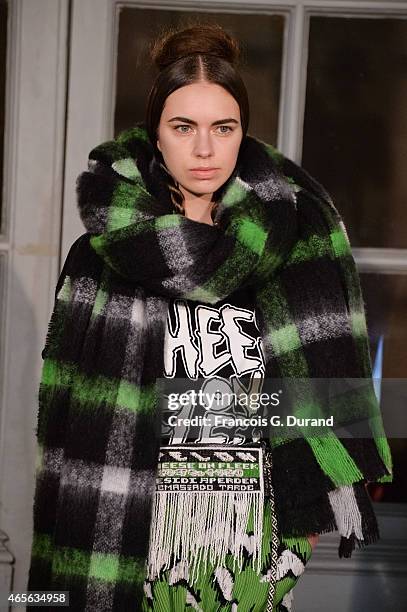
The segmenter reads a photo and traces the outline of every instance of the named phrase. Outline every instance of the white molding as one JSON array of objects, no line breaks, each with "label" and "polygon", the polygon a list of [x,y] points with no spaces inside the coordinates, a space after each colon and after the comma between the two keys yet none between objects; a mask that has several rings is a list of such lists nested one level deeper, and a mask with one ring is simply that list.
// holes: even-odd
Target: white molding
[{"label": "white molding", "polygon": [[[396,10],[407,11],[407,4],[406,0],[395,0],[388,2],[384,0],[379,1],[365,0],[291,0],[284,1],[278,0],[265,0],[261,1],[257,0],[249,3],[245,0],[206,0],[199,3],[199,11],[202,12],[209,10],[237,10],[240,12],[256,12],[267,9],[276,7],[285,10],[290,7],[294,8],[300,6],[307,8],[314,8],[319,9],[324,8],[352,8],[365,11],[369,9],[376,10],[394,11]],[[148,8],[148,7],[179,10],[190,9],[198,12],[195,0],[144,0],[139,2],[138,0],[110,0],[111,3],[122,7],[133,6],[139,8]]]},{"label": "white molding", "polygon": [[3,251],[7,251],[4,299],[2,317],[2,364],[4,381],[1,399],[0,457],[0,526],[11,540],[8,547],[17,560],[13,589],[25,590],[32,535],[32,508],[34,487],[35,441],[34,433],[38,408],[37,395],[42,362],[40,353],[47,329],[59,265],[62,186],[65,142],[67,26],[69,0],[15,0],[9,3],[10,17],[7,84],[5,164],[7,231],[7,242],[0,246]]},{"label": "white molding", "polygon": [[17,124],[14,115],[15,112],[14,101],[17,97],[16,83],[11,79],[12,69],[12,57],[14,50],[12,33],[13,15],[13,8],[9,3],[8,10],[7,41],[5,79],[5,112],[4,135],[3,183],[2,190],[2,214],[2,218],[0,226],[0,251],[4,251],[9,249],[9,243],[8,239],[9,233],[9,216],[10,208],[9,203],[11,186],[12,182],[10,174],[12,166],[11,163],[11,156],[5,153],[11,150],[12,139],[11,128]]},{"label": "white molding", "polygon": [[355,259],[359,272],[376,272],[382,274],[407,274],[407,249],[377,248],[352,248],[352,253]]},{"label": "white molding", "polygon": [[61,250],[61,266],[73,241],[85,231],[77,210],[76,180],[79,174],[87,169],[88,154],[93,147],[112,136],[114,101],[113,89],[115,80],[115,23],[114,18],[115,4],[110,0],[72,0],[68,103],[66,145],[65,180],[63,202],[63,226]]}]

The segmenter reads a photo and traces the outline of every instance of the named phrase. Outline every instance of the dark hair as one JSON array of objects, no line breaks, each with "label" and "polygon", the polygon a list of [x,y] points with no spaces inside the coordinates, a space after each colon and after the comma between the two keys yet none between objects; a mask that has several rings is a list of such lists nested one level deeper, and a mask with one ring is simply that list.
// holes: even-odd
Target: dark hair
[{"label": "dark hair", "polygon": [[[168,174],[168,186],[174,207],[184,215],[184,197],[177,184],[166,168],[162,155],[157,146],[157,131],[166,98],[174,91],[184,86],[201,81],[206,81],[220,85],[231,94],[239,105],[243,138],[247,133],[249,121],[249,104],[247,91],[243,81],[237,70],[240,58],[240,44],[219,25],[214,23],[195,23],[180,29],[168,28],[153,42],[150,48],[151,58],[158,68],[159,72],[149,94],[146,112],[146,129],[155,154],[162,167]],[[215,203],[210,213],[213,221],[217,206],[215,194]]]}]

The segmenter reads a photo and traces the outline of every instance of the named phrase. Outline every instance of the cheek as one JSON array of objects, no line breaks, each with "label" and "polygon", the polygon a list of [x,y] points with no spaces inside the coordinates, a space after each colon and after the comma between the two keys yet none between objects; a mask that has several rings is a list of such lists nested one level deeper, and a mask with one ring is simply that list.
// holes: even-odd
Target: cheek
[{"label": "cheek", "polygon": [[233,169],[236,163],[239,152],[240,147],[240,143],[238,144],[233,142],[233,146],[228,147],[227,151],[225,151],[225,159],[228,165],[232,167],[232,169]]},{"label": "cheek", "polygon": [[180,176],[180,171],[182,171],[183,165],[179,155],[175,154],[174,149],[166,150],[163,155],[163,156],[167,166],[170,171],[176,178]]},{"label": "cheek", "polygon": [[238,159],[240,148],[240,142],[234,144],[236,145],[232,147],[228,153],[227,161],[228,165],[229,173],[230,174],[234,171]]}]

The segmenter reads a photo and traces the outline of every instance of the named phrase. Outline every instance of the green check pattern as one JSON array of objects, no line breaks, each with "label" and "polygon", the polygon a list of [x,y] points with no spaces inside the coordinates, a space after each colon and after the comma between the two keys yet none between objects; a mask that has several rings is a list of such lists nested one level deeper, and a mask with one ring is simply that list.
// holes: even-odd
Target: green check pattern
[{"label": "green check pattern", "polygon": [[[56,287],[55,302],[42,355],[44,360],[38,396],[36,489],[33,508],[34,528],[28,590],[69,590],[72,610],[141,610],[161,427],[157,381],[163,371],[163,344],[169,298],[178,297],[214,304],[241,287],[255,288],[256,308],[266,359],[266,378],[302,378],[309,381],[308,398],[313,398],[313,378],[371,378],[372,373],[362,293],[344,224],[327,191],[309,174],[270,145],[248,135],[243,140],[234,172],[218,192],[218,225],[210,226],[174,213],[164,172],[155,158],[143,122],[91,150],[87,169],[77,179],[78,211],[86,230],[71,246]],[[373,387],[370,393],[314,406],[319,415],[334,411],[339,424],[365,419],[366,437],[339,439],[334,433],[320,438],[269,437],[273,456],[275,503],[282,537],[292,538],[339,529],[339,556],[349,556],[357,543],[361,547],[379,538],[376,519],[363,483],[392,481],[392,461]],[[297,399],[292,408],[300,414],[310,405]],[[347,508],[353,508],[351,516],[344,516]]]}]

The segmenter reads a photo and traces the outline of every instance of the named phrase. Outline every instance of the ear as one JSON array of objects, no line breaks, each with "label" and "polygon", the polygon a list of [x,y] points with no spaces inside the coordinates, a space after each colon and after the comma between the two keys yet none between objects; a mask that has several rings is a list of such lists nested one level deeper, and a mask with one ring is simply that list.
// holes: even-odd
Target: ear
[{"label": "ear", "polygon": [[157,138],[157,147],[160,152],[161,152],[160,143],[159,145],[159,141]]}]

